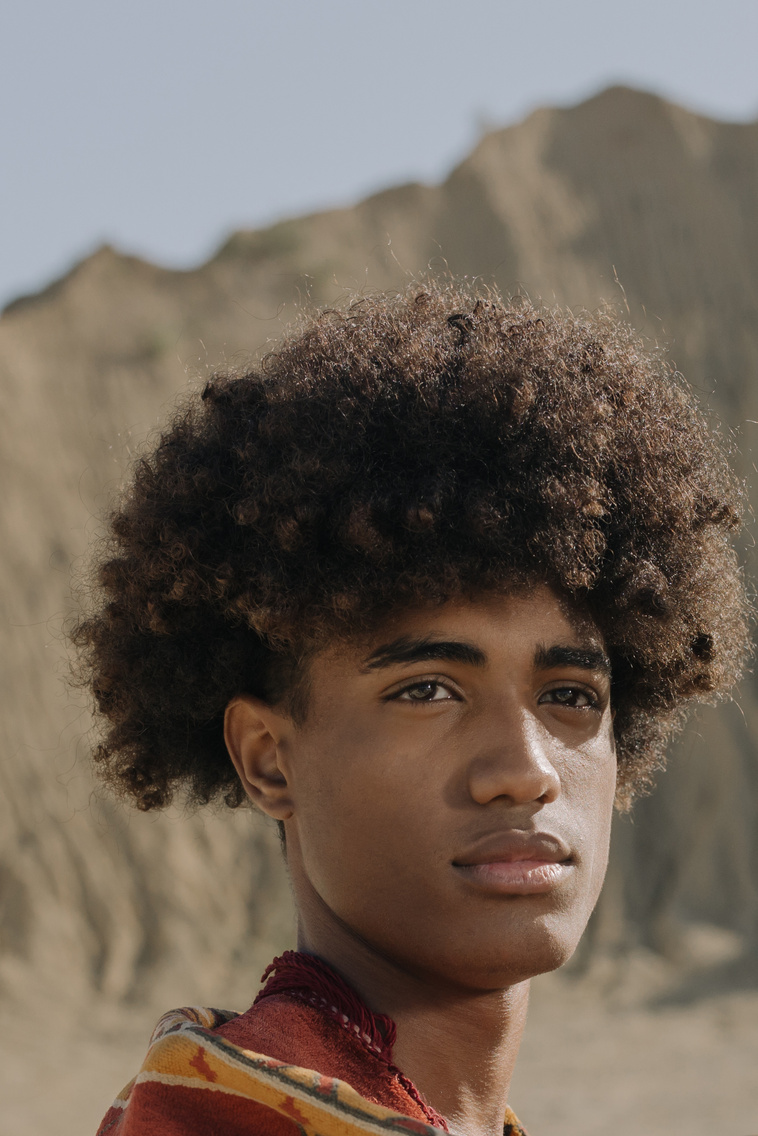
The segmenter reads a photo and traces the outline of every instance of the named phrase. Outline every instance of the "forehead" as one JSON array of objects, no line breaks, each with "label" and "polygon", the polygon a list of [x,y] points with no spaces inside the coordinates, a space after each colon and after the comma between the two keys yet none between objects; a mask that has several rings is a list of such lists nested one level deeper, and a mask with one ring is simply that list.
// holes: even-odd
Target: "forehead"
[{"label": "forehead", "polygon": [[604,650],[603,636],[589,614],[578,605],[545,584],[506,593],[487,593],[452,599],[443,604],[401,607],[376,622],[369,632],[354,640],[334,642],[315,655],[326,663],[341,663],[356,666],[363,664],[386,646],[407,638],[458,640],[476,647],[493,660],[502,652],[509,654],[519,647],[533,654],[536,647],[549,647],[557,644],[589,646]]},{"label": "forehead", "polygon": [[600,635],[599,631],[587,613],[544,583],[528,588],[500,593],[486,593],[464,598],[453,599],[444,604],[426,607],[422,606],[397,611],[375,628],[372,637],[383,634],[394,627],[404,626],[411,630],[435,625],[468,624],[479,630],[497,632],[519,627],[523,624],[537,621],[540,626],[567,633]]}]

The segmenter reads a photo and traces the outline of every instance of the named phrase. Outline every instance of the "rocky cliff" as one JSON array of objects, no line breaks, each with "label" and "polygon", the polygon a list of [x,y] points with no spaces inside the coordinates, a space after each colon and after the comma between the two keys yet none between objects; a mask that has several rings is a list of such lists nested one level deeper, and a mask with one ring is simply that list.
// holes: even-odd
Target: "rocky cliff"
[{"label": "rocky cliff", "polygon": [[[87,765],[87,710],[67,691],[63,626],[72,609],[70,574],[99,530],[98,519],[129,463],[175,399],[218,365],[246,359],[275,337],[303,299],[319,306],[350,290],[396,287],[418,272],[451,270],[577,308],[615,301],[650,338],[664,342],[705,403],[733,430],[738,467],[751,482],[758,428],[758,126],[717,123],[640,92],[615,87],[571,110],[539,110],[521,124],[487,135],[440,186],[406,185],[384,191],[350,208],[287,220],[265,230],[235,233],[208,263],[190,272],[170,272],[104,248],[42,293],[15,301],[0,318],[0,469],[2,476],[0,615],[2,621],[0,811],[0,982],[7,998],[34,985],[82,996],[95,990],[114,997],[244,1001],[262,963],[291,933],[288,891],[272,834],[250,815],[142,817],[95,795]],[[737,705],[702,714],[679,747],[657,793],[619,824],[608,883],[577,965],[640,945],[673,959],[688,982],[747,979],[758,942],[758,696],[749,680]]]}]

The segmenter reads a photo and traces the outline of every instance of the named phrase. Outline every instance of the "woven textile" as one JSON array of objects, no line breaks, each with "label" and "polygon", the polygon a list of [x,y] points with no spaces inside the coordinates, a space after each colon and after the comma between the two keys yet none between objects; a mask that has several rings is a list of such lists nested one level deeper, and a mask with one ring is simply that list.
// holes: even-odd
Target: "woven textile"
[{"label": "woven textile", "polygon": [[[440,1136],[443,1130],[366,1100],[345,1082],[241,1048],[212,1032],[240,1015],[206,1008],[184,1008],[164,1015],[155,1031],[142,1069],[111,1106],[98,1131],[98,1136],[257,1136],[355,1136],[389,1134]],[[509,1109],[505,1121],[504,1136],[527,1136]]]}]

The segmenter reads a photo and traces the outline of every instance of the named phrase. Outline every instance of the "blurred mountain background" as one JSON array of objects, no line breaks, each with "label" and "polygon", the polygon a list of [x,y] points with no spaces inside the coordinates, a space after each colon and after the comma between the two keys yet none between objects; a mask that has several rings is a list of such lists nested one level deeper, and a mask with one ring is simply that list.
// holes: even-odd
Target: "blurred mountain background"
[{"label": "blurred mountain background", "polygon": [[[421,272],[464,274],[546,302],[591,309],[608,300],[653,342],[663,344],[733,442],[735,463],[755,500],[758,406],[758,123],[729,124],[700,115],[653,95],[619,85],[569,109],[539,109],[515,126],[487,132],[441,184],[401,183],[355,204],[234,233],[207,263],[188,271],[169,270],[103,246],[48,288],[10,303],[0,319],[0,469],[2,473],[0,600],[4,647],[0,661],[2,756],[0,770],[0,991],[8,1031],[6,1076],[20,1078],[19,1038],[32,1047],[31,1015],[46,1015],[44,1062],[64,1096],[103,1104],[135,1070],[129,1064],[106,1085],[103,1051],[137,1060],[151,1012],[190,1002],[248,1006],[261,969],[292,936],[289,896],[275,837],[251,814],[140,816],[95,792],[87,763],[88,710],[68,689],[64,625],[76,606],[69,579],[102,529],[99,519],[139,449],[158,429],[176,398],[199,386],[217,366],[241,365],[277,337],[301,305],[325,306],[354,291],[400,288]],[[675,750],[656,793],[617,822],[609,878],[585,940],[565,980],[549,979],[535,1005],[538,1033],[527,1039],[521,1111],[528,1126],[544,1136],[636,1131],[640,1116],[636,1092],[617,1102],[617,1113],[567,1118],[551,1097],[539,1113],[551,1005],[563,1007],[563,1049],[572,1049],[583,1012],[599,1062],[629,1056],[597,1041],[616,1011],[629,1013],[629,1046],[643,1052],[656,1034],[694,1070],[700,1058],[687,1050],[695,1034],[712,1040],[701,1056],[710,1069],[720,1053],[723,1100],[748,1091],[747,1036],[758,1042],[758,690],[751,676],[733,704],[700,712]],[[650,1094],[664,1096],[672,1074],[650,1069]],[[7,1132],[28,1133],[18,1103]],[[752,534],[744,548],[749,570],[756,574]]]}]

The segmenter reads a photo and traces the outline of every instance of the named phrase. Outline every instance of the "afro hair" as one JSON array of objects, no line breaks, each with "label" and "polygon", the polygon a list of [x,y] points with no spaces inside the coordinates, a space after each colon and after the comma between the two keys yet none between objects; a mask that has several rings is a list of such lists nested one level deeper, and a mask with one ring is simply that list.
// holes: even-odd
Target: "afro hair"
[{"label": "afro hair", "polygon": [[107,728],[94,756],[103,776],[144,809],[166,806],[178,788],[196,803],[220,796],[232,807],[245,799],[223,742],[223,710],[235,695],[248,692],[276,701],[291,695],[308,652],[331,640],[351,637],[399,606],[439,604],[452,597],[546,582],[589,612],[602,632],[611,661],[621,804],[647,787],[686,705],[725,693],[738,676],[748,647],[748,604],[732,540],[741,523],[742,491],[726,460],[724,445],[679,375],[608,310],[591,317],[473,294],[461,285],[415,287],[400,295],[369,297],[309,318],[247,374],[220,374],[179,411],[155,447],[138,461],[124,497],[110,518],[110,542],[96,569],[95,602],[75,630],[85,676]]}]

